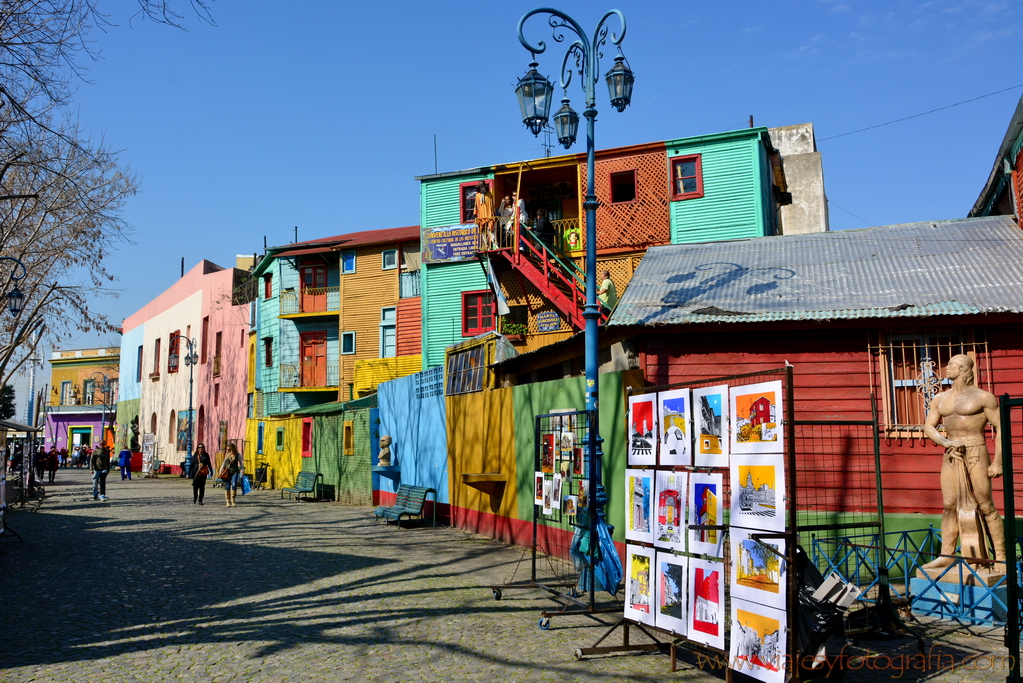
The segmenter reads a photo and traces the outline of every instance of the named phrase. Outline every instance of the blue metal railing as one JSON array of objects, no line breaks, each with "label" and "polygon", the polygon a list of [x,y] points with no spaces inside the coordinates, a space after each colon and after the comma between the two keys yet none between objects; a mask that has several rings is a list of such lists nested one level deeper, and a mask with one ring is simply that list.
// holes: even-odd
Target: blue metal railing
[{"label": "blue metal railing", "polygon": [[[885,533],[884,565],[889,577],[896,582],[888,584],[894,596],[906,600],[914,610],[966,623],[992,625],[1005,623],[998,615],[1007,613],[1007,605],[1001,594],[1006,580],[1004,576],[988,587],[985,575],[964,559],[958,556],[935,577],[917,570],[940,555],[941,543],[940,530],[929,528]],[[872,595],[871,590],[879,587],[881,572],[878,559],[883,552],[878,532],[827,538],[812,537],[810,553],[811,560],[824,575],[834,572],[863,591],[858,600],[864,603],[876,603],[876,592]],[[924,590],[914,593],[910,579],[917,579],[924,583]],[[968,586],[972,594],[967,602],[962,599],[964,585]],[[987,604],[983,610],[974,609],[977,604]],[[959,592],[949,588],[949,584],[958,585]]]}]

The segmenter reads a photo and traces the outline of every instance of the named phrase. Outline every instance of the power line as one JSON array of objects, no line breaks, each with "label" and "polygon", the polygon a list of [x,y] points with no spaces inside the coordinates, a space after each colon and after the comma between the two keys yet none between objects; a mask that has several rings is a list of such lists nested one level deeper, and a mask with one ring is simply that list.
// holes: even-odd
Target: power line
[{"label": "power line", "polygon": [[839,209],[853,217],[861,221],[869,227],[875,227],[875,225],[865,220],[841,206],[836,204],[831,198],[827,199],[828,204],[834,206]]},{"label": "power line", "polygon": [[976,97],[927,111],[887,122],[836,135],[818,139],[819,142],[842,137],[908,120],[954,107],[996,95],[1015,89],[1023,87],[1023,83],[1000,90]]}]

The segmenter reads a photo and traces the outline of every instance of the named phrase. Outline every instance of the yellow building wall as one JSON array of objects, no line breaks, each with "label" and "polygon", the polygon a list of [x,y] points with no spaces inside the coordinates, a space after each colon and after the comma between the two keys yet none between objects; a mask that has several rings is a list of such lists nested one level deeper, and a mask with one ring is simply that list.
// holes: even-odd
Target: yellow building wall
[{"label": "yellow building wall", "polygon": [[[382,252],[398,247],[395,243],[356,248],[356,272],[340,274],[340,301],[339,324],[340,332],[356,332],[356,354],[340,355],[340,395],[346,400],[349,395],[348,386],[356,382],[355,363],[361,360],[376,359],[380,357],[380,334],[381,308],[396,306],[399,298],[399,280],[400,268],[382,270]],[[357,396],[353,385],[352,396]]]},{"label": "yellow building wall", "polygon": [[[512,519],[517,516],[516,467],[513,396],[511,388],[505,388],[446,397],[448,453],[449,495],[452,506]],[[481,483],[474,485],[463,483],[463,475],[481,474],[500,473],[507,476],[503,486]]]},{"label": "yellow building wall", "polygon": [[[293,486],[302,467],[301,446],[301,433],[302,417],[285,417],[266,417],[258,419],[252,418],[247,420],[246,431],[246,442],[251,445],[251,452],[245,455],[245,473],[253,477],[257,466],[264,463],[269,467],[267,485],[271,488],[280,488]],[[264,422],[264,431],[263,454],[255,453],[258,442],[258,422]],[[277,431],[280,426],[284,429],[284,450],[277,450]],[[223,455],[217,455],[217,470]]]},{"label": "yellow building wall", "polygon": [[[111,380],[119,380],[119,358],[115,356],[103,356],[96,358],[82,358],[64,362],[57,361],[52,363],[49,395],[47,403],[51,406],[59,406],[62,381],[70,381],[75,390],[76,403],[80,405],[86,403],[83,394],[83,385],[86,380],[92,379],[96,386],[93,403],[102,405],[103,397],[101,389],[102,379],[98,377],[92,377],[93,373],[105,375]],[[117,396],[111,396],[109,401],[114,402]]]},{"label": "yellow building wall", "polygon": [[362,397],[376,392],[379,383],[388,381],[416,373],[422,369],[422,355],[400,356],[391,358],[360,360],[354,363],[354,394],[356,398]]}]

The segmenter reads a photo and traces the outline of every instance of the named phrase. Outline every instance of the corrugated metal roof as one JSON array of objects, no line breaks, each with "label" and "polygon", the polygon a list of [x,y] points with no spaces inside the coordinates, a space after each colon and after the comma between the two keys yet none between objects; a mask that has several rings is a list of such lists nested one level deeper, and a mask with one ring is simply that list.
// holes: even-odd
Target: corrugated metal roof
[{"label": "corrugated metal roof", "polygon": [[646,253],[609,321],[608,326],[912,317],[978,313],[1023,312],[1023,233],[1009,216],[916,223],[804,235],[770,237],[721,242],[653,247]]}]

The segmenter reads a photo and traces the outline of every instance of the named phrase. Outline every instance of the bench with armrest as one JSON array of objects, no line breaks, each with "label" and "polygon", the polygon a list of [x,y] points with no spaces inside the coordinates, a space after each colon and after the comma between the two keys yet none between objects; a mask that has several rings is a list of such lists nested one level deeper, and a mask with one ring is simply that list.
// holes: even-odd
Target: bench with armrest
[{"label": "bench with armrest", "polygon": [[303,471],[298,473],[296,480],[295,485],[291,487],[286,487],[281,489],[282,500],[286,491],[291,499],[291,494],[295,494],[299,501],[303,494],[315,493],[316,481],[324,475],[314,472]]},{"label": "bench with armrest", "polygon": [[395,505],[390,507],[384,506],[378,507],[374,512],[375,517],[398,522],[398,529],[402,528],[400,522],[402,516],[424,519],[423,510],[427,495],[432,494],[434,499],[433,514],[433,526],[436,526],[437,493],[435,489],[431,488],[401,484],[398,488]]}]

